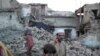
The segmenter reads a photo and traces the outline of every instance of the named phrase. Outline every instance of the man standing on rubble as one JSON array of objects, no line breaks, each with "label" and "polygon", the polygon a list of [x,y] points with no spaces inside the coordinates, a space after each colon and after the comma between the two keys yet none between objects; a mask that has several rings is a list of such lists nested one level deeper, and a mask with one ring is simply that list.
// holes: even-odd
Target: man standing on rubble
[{"label": "man standing on rubble", "polygon": [[29,29],[25,31],[25,37],[27,50],[27,55],[29,56],[33,56],[31,55],[32,53],[33,41],[31,29],[30,31]]},{"label": "man standing on rubble", "polygon": [[66,46],[64,41],[63,40],[65,35],[64,32],[60,31],[59,30],[56,34],[56,39],[52,42],[49,43],[53,44],[56,48],[57,52],[57,56],[66,56]]}]

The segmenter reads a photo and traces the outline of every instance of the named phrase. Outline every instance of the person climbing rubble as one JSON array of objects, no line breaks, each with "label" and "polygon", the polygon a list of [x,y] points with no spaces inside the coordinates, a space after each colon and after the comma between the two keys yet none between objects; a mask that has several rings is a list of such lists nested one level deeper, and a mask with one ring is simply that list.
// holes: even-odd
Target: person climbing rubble
[{"label": "person climbing rubble", "polygon": [[31,56],[32,53],[33,41],[31,29],[30,31],[29,29],[25,31],[25,38],[26,42],[27,54],[29,56]]},{"label": "person climbing rubble", "polygon": [[0,56],[13,56],[13,55],[9,49],[0,41]]},{"label": "person climbing rubble", "polygon": [[57,31],[56,35],[56,39],[55,40],[50,42],[52,44],[56,47],[57,52],[57,56],[66,56],[66,46],[64,40],[63,42],[64,36],[65,36],[64,31],[60,30],[58,31]]},{"label": "person climbing rubble", "polygon": [[46,44],[45,46],[44,44],[43,51],[43,56],[56,56],[56,50],[55,46],[54,46],[51,44]]}]

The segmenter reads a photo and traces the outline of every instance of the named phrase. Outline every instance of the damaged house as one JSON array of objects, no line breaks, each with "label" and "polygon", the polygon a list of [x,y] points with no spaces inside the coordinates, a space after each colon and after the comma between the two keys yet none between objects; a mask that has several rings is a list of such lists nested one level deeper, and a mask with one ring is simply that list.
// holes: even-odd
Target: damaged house
[{"label": "damaged house", "polygon": [[[21,4],[19,11],[18,9],[19,14],[18,12],[19,17],[19,21],[23,24],[27,25],[27,23],[29,27],[34,27],[35,26],[40,29],[41,28],[42,28],[47,31],[53,33],[51,31],[51,27],[53,27],[49,25],[49,21],[45,21],[43,17],[44,15],[45,17],[46,10],[45,9],[47,6],[47,4],[42,4],[34,3],[32,4]],[[24,22],[27,21],[26,23]],[[21,13],[20,14],[20,12],[21,12]]]},{"label": "damaged house", "polygon": [[22,24],[19,23],[18,18],[17,10],[19,7],[19,3],[15,0],[0,0],[0,41],[1,41],[6,44],[6,45],[12,52],[12,53],[16,54],[15,53],[17,49],[17,47],[20,47],[18,49],[23,48],[22,44],[23,45],[24,44],[20,41],[23,41],[21,40],[22,38],[21,37],[23,33],[23,28]]},{"label": "damaged house", "polygon": [[70,12],[60,11],[54,11],[49,8],[48,8],[47,4],[37,4],[39,3],[35,4],[36,3],[32,4],[29,4],[31,8],[31,14],[33,18],[29,23],[30,23],[30,26],[36,26],[38,28],[42,28],[47,31],[52,33],[55,34],[56,30],[63,29],[61,30],[66,31],[66,33],[67,35],[65,36],[70,38],[74,35],[76,38],[77,34],[77,27],[79,26],[78,23],[79,22],[77,18],[78,17],[75,17],[74,13]]},{"label": "damaged house", "polygon": [[[77,10],[77,9],[75,13],[79,19],[80,21],[80,27],[79,28],[80,35],[81,37],[86,37],[89,38],[89,40],[87,39],[88,41],[84,41],[87,42],[86,44],[89,45],[90,47],[94,47],[99,45],[100,46],[99,44],[100,42],[97,42],[100,41],[100,3],[95,3],[95,4],[85,4],[85,5]],[[94,42],[91,42],[91,41],[94,41]],[[96,43],[98,43],[97,45]],[[96,44],[96,45],[94,45],[94,44]],[[93,43],[95,43],[93,44]],[[89,41],[89,42],[88,42]]]},{"label": "damaged house", "polygon": [[53,34],[54,32],[54,36],[56,32],[61,30],[61,31],[65,32],[66,37],[74,39],[77,38],[77,33],[78,21],[77,17],[75,17],[74,13],[70,12],[62,11],[54,11],[48,8],[46,10],[46,14],[47,15],[43,16],[44,19],[49,21],[53,23],[50,25],[54,26],[54,30]]},{"label": "damaged house", "polygon": [[[87,32],[92,29],[93,31],[94,26],[96,29],[96,25],[98,28],[99,24],[100,19],[99,21],[100,15],[99,17],[100,11],[100,4],[98,3],[94,4],[87,4],[77,10],[76,10],[75,14],[76,14],[80,21],[80,30],[81,28],[83,33],[83,34]],[[83,28],[84,29],[82,29],[82,28]]]},{"label": "damaged house", "polygon": [[[0,0],[0,27],[3,28],[8,26],[12,24],[14,24],[15,21],[17,21],[18,15],[17,14],[17,10],[19,7],[19,3],[15,0]],[[6,5],[5,6],[5,4],[6,4]]]}]

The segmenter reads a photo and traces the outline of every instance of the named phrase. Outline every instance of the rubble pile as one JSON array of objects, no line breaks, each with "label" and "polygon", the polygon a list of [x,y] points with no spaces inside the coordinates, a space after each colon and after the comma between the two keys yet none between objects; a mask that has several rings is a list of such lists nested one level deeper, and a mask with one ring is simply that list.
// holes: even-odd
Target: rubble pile
[{"label": "rubble pile", "polygon": [[52,39],[53,35],[53,34],[50,33],[42,28],[38,29],[37,27],[33,27],[32,31],[34,38],[36,38],[40,40],[50,41],[48,40]]},{"label": "rubble pile", "polygon": [[[32,54],[35,56],[40,56],[42,53],[41,54],[43,46],[48,43],[49,43],[50,40],[52,40],[53,35],[45,30],[41,28],[42,29],[36,28],[38,27],[29,28],[32,30],[34,44],[32,51],[33,50]],[[21,56],[25,55],[25,53],[22,55]],[[20,51],[21,51],[21,50],[20,49]]]},{"label": "rubble pile", "polygon": [[[0,41],[1,41],[6,44],[8,48],[12,51],[15,56],[18,54],[20,54],[24,53],[25,55],[26,49],[25,43],[26,43],[23,35],[24,33],[25,28],[24,28],[22,24],[20,24],[18,20],[14,19],[9,20],[7,19],[2,19],[0,22],[1,22],[0,25],[1,26],[0,29]],[[53,35],[42,28],[38,29],[40,28],[32,27],[34,28],[31,28],[33,36],[34,43],[33,52],[34,50],[37,54],[41,48],[42,50],[43,45],[49,42],[53,36]]]},{"label": "rubble pile", "polygon": [[24,39],[23,40],[22,36],[24,32],[24,30],[20,29],[19,29],[15,26],[8,26],[2,29],[0,29],[0,41],[1,41],[6,44],[9,49],[14,53],[18,52],[18,50],[20,50],[24,48],[23,44],[24,45],[23,41]]},{"label": "rubble pile", "polygon": [[89,35],[88,37],[82,40],[82,45],[84,45],[90,48],[100,48],[100,41],[96,38],[98,37],[94,35],[94,36]]},{"label": "rubble pile", "polygon": [[66,56],[100,56],[100,49],[94,49],[88,48],[85,46],[81,45],[81,42],[79,41],[69,41],[71,42],[67,42],[66,49]]},{"label": "rubble pile", "polygon": [[[23,54],[24,53],[25,55],[26,49],[25,42],[26,44],[26,42],[23,35],[24,31],[16,29],[15,30],[13,26],[13,28],[9,27],[3,30],[0,30],[1,31],[0,34],[1,32],[0,38],[1,36],[4,41],[3,42],[5,42],[8,48],[11,49],[11,50],[14,54],[15,56],[19,54]],[[33,49],[33,53],[37,55],[39,54],[40,51],[44,45],[44,44],[48,43],[52,38],[54,36],[50,33],[41,28],[42,29],[39,29],[35,27],[34,27],[32,28],[31,28],[33,36],[34,45]],[[37,52],[38,54],[36,54]],[[6,40],[4,40],[4,39],[5,39]]]},{"label": "rubble pile", "polygon": [[31,27],[33,36],[34,44],[35,44],[33,48],[34,50],[38,50],[39,51],[45,44],[50,42],[50,40],[52,40],[54,36],[52,36],[54,35],[48,32],[42,28],[38,29],[40,28],[34,27],[32,29]]},{"label": "rubble pile", "polygon": [[[24,47],[22,47],[23,45],[23,41],[22,36],[24,32],[24,26],[23,28],[22,24],[20,24],[18,20],[15,18],[11,19],[6,19],[0,20],[1,24],[0,22],[0,42],[1,40],[4,44],[5,42],[5,46],[6,44],[8,48],[15,54],[15,52],[16,52],[20,49]],[[1,23],[1,21],[2,21],[2,22]]]}]

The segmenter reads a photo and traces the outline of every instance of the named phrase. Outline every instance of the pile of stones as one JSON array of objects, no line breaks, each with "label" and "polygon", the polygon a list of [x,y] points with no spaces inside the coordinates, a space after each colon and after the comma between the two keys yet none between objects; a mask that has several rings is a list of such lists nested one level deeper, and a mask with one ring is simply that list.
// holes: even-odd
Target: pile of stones
[{"label": "pile of stones", "polygon": [[[41,29],[39,29],[35,27],[29,28],[32,31],[33,41],[34,41],[34,45],[32,49],[34,54],[38,55],[40,53],[40,50],[42,50],[42,48],[45,44],[49,43],[50,40],[52,40],[52,38],[54,37],[53,34],[52,34],[41,28]],[[16,33],[14,34],[14,32],[12,32],[13,33],[13,35],[9,35],[11,36],[10,38],[8,37],[8,39],[5,39],[5,42],[8,48],[13,52],[14,55],[16,56],[16,55],[23,54],[24,53],[25,55],[26,51],[27,51],[26,48],[25,44],[26,44],[26,42],[23,35],[24,31],[21,32],[21,33],[18,33],[18,34]],[[14,35],[14,37],[13,36]],[[8,32],[8,31],[7,32]],[[10,31],[9,32],[10,32]],[[12,38],[11,37],[12,37]]]},{"label": "pile of stones", "polygon": [[81,42],[77,41],[70,41],[66,43],[66,56],[100,56],[100,49],[96,49],[88,48],[85,46],[81,45]]}]

